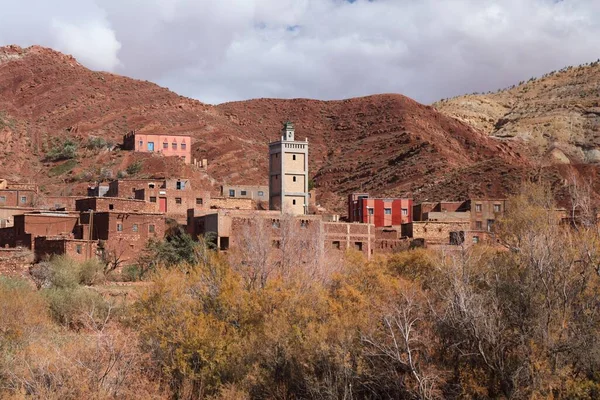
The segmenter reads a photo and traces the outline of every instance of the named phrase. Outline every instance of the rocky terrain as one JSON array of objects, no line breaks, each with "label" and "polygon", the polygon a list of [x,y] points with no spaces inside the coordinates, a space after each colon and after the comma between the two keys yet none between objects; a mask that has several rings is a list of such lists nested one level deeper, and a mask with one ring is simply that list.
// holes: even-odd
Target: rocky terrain
[{"label": "rocky terrain", "polygon": [[435,108],[444,114],[458,119],[496,138],[505,140],[516,139],[524,142],[531,151],[534,157],[547,164],[565,164],[600,163],[600,62],[593,62],[579,67],[567,67],[559,71],[554,71],[495,93],[468,95],[440,101],[434,104]]},{"label": "rocky terrain", "polygon": [[[196,187],[212,188],[215,192],[221,183],[267,184],[268,142],[279,138],[281,123],[286,120],[295,121],[297,138],[308,138],[310,145],[310,174],[317,188],[316,202],[332,211],[343,212],[346,194],[358,190],[381,196],[408,195],[417,199],[458,199],[473,195],[501,196],[513,190],[530,169],[529,153],[519,140],[505,140],[511,126],[510,103],[508,92],[484,105],[473,106],[476,111],[451,112],[451,102],[435,104],[442,112],[400,95],[380,95],[337,101],[259,99],[213,106],[180,96],[154,84],[107,73],[90,71],[69,56],[38,46],[27,48],[9,46],[0,49],[0,139],[4,145],[1,163],[3,177],[13,180],[27,180],[38,183],[45,192],[52,194],[83,194],[88,183],[124,176],[128,166],[139,160],[143,166],[136,176],[153,175],[182,176],[194,178]],[[133,129],[189,133],[194,139],[193,154],[196,159],[208,159],[209,167],[204,173],[177,161],[119,150],[122,135]],[[54,145],[68,139],[78,144],[78,155],[74,161],[49,161],[47,155]],[[508,121],[492,136],[490,130],[502,118]],[[109,143],[105,146],[95,147],[87,144],[100,138]],[[532,95],[534,89],[528,89],[521,97]],[[473,96],[473,105],[484,101]],[[592,105],[582,106],[589,111]]]}]

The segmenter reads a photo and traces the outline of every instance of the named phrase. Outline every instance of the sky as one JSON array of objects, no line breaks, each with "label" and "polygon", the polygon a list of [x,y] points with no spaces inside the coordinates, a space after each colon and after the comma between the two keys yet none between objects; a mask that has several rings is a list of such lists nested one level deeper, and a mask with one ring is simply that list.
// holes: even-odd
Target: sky
[{"label": "sky", "polygon": [[151,81],[181,94],[211,104],[262,97],[289,98],[341,99],[380,93],[400,93],[425,103],[466,93],[492,91],[568,65],[576,65],[600,59],[600,0],[221,0],[0,0],[0,45],[16,44],[24,47],[35,44],[46,46],[74,56],[86,67]]}]

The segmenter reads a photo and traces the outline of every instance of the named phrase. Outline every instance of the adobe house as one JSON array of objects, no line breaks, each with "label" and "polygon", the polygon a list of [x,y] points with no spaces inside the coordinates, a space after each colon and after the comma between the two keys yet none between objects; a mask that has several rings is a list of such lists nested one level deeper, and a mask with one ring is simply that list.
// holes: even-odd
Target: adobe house
[{"label": "adobe house", "polygon": [[110,211],[133,212],[154,212],[154,205],[151,204],[142,200],[120,198],[98,197],[91,197],[78,199],[75,202],[76,211],[83,212],[90,211],[90,210],[98,212]]},{"label": "adobe house", "polygon": [[385,227],[398,226],[412,222],[413,203],[412,199],[392,198],[372,198],[366,193],[354,193],[349,195],[348,200],[348,222],[372,223],[377,227]]},{"label": "adobe house", "polygon": [[40,236],[61,236],[75,238],[79,233],[79,214],[75,213],[57,212],[36,212],[14,216],[14,227],[0,229],[0,247],[25,247],[34,250],[34,238]]},{"label": "adobe house", "polygon": [[249,223],[265,223],[265,229],[270,229],[272,243],[277,243],[280,238],[283,218],[290,218],[294,234],[302,235],[306,228],[310,238],[317,238],[322,249],[343,251],[352,248],[362,252],[369,258],[373,253],[373,243],[375,239],[375,227],[371,224],[359,224],[339,222],[326,222],[320,215],[292,215],[288,214],[284,216],[277,210],[266,211],[250,210],[216,210],[196,215],[193,209],[188,211],[187,232],[194,237],[211,234],[215,234],[215,243],[218,249],[225,251],[235,246],[243,231],[243,227]]},{"label": "adobe house", "polygon": [[506,211],[507,203],[507,199],[495,199],[475,198],[470,200],[471,209],[470,216],[471,214],[470,228],[472,231],[472,242],[477,243],[491,240],[490,235],[493,235],[493,229],[495,221]]},{"label": "adobe house", "polygon": [[123,149],[139,152],[160,154],[169,157],[177,157],[181,159],[187,164],[192,163],[191,150],[192,140],[190,136],[186,135],[182,135],[146,133],[136,131],[132,131],[125,135],[123,139]]}]

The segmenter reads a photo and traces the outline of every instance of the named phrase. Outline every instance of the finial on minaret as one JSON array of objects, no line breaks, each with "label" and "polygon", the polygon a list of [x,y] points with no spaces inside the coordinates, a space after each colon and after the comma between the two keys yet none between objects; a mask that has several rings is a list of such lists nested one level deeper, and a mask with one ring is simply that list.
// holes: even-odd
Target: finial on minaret
[{"label": "finial on minaret", "polygon": [[288,121],[283,124],[282,135],[282,140],[285,141],[294,141],[294,124]]}]

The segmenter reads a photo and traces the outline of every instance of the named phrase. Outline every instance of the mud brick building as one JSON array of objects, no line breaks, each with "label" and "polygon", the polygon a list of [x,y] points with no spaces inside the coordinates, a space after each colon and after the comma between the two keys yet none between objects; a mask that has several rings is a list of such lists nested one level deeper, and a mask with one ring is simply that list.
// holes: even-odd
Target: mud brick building
[{"label": "mud brick building", "polygon": [[76,200],[75,204],[76,206],[76,211],[83,212],[92,210],[98,212],[116,211],[127,212],[154,212],[154,205],[142,200],[101,197],[91,197],[89,198],[83,198]]},{"label": "mud brick building", "polygon": [[132,131],[124,136],[123,141],[123,149],[139,152],[152,153],[160,154],[164,156],[177,157],[181,159],[188,165],[192,162],[191,152],[192,142],[191,137],[186,135],[177,135],[157,133],[147,133]]},{"label": "mud brick building", "polygon": [[398,226],[412,222],[413,204],[412,199],[389,198],[372,198],[366,193],[354,193],[349,195],[348,200],[348,222],[372,223],[377,227],[385,227]]},{"label": "mud brick building", "polygon": [[431,212],[439,212],[443,213],[448,212],[468,212],[470,209],[470,201],[452,201],[430,202],[423,202],[413,205],[413,221],[425,221],[429,220],[428,213]]},{"label": "mud brick building", "polygon": [[36,209],[31,207],[0,207],[0,228],[5,228],[14,226],[14,216],[29,213],[36,211]]},{"label": "mud brick building", "polygon": [[25,247],[34,250],[34,238],[41,236],[61,236],[74,238],[82,233],[79,224],[79,215],[75,213],[41,212],[35,213],[23,214],[14,216],[14,227],[0,229],[0,247]]},{"label": "mud brick building", "polygon": [[35,261],[40,261],[55,255],[66,255],[77,261],[83,261],[95,258],[99,256],[98,247],[98,242],[93,240],[76,239],[61,237],[36,237],[34,241],[35,255]]},{"label": "mud brick building", "polygon": [[306,236],[312,240],[318,240],[321,248],[329,250],[344,250],[352,248],[362,252],[369,257],[373,254],[373,245],[375,238],[375,227],[371,224],[358,224],[338,222],[327,222],[317,215],[285,215],[278,211],[234,210],[221,210],[211,211],[198,215],[193,210],[189,211],[187,224],[188,232],[195,238],[211,234],[215,234],[215,243],[220,250],[226,250],[235,247],[247,224],[265,224],[275,248],[277,248],[276,243],[281,240],[282,235],[287,234],[295,236]]},{"label": "mud brick building", "polygon": [[76,211],[76,201],[80,199],[85,198],[85,196],[54,196],[40,195],[38,198],[38,208],[45,210],[53,210]]},{"label": "mud brick building", "polygon": [[11,188],[7,189],[0,189],[0,207],[35,207],[37,200],[37,191],[30,189],[18,189]]},{"label": "mud brick building", "polygon": [[149,239],[163,239],[165,232],[165,214],[151,212],[111,211],[81,213],[81,222],[89,228],[88,235],[83,237],[97,242],[97,252],[106,258],[117,258],[126,263],[134,261],[144,249]]},{"label": "mud brick building", "polygon": [[471,210],[470,214],[471,218],[470,230],[472,231],[471,239],[473,243],[488,242],[494,242],[493,234],[495,221],[506,211],[507,199],[484,199],[478,198],[470,200]]}]

